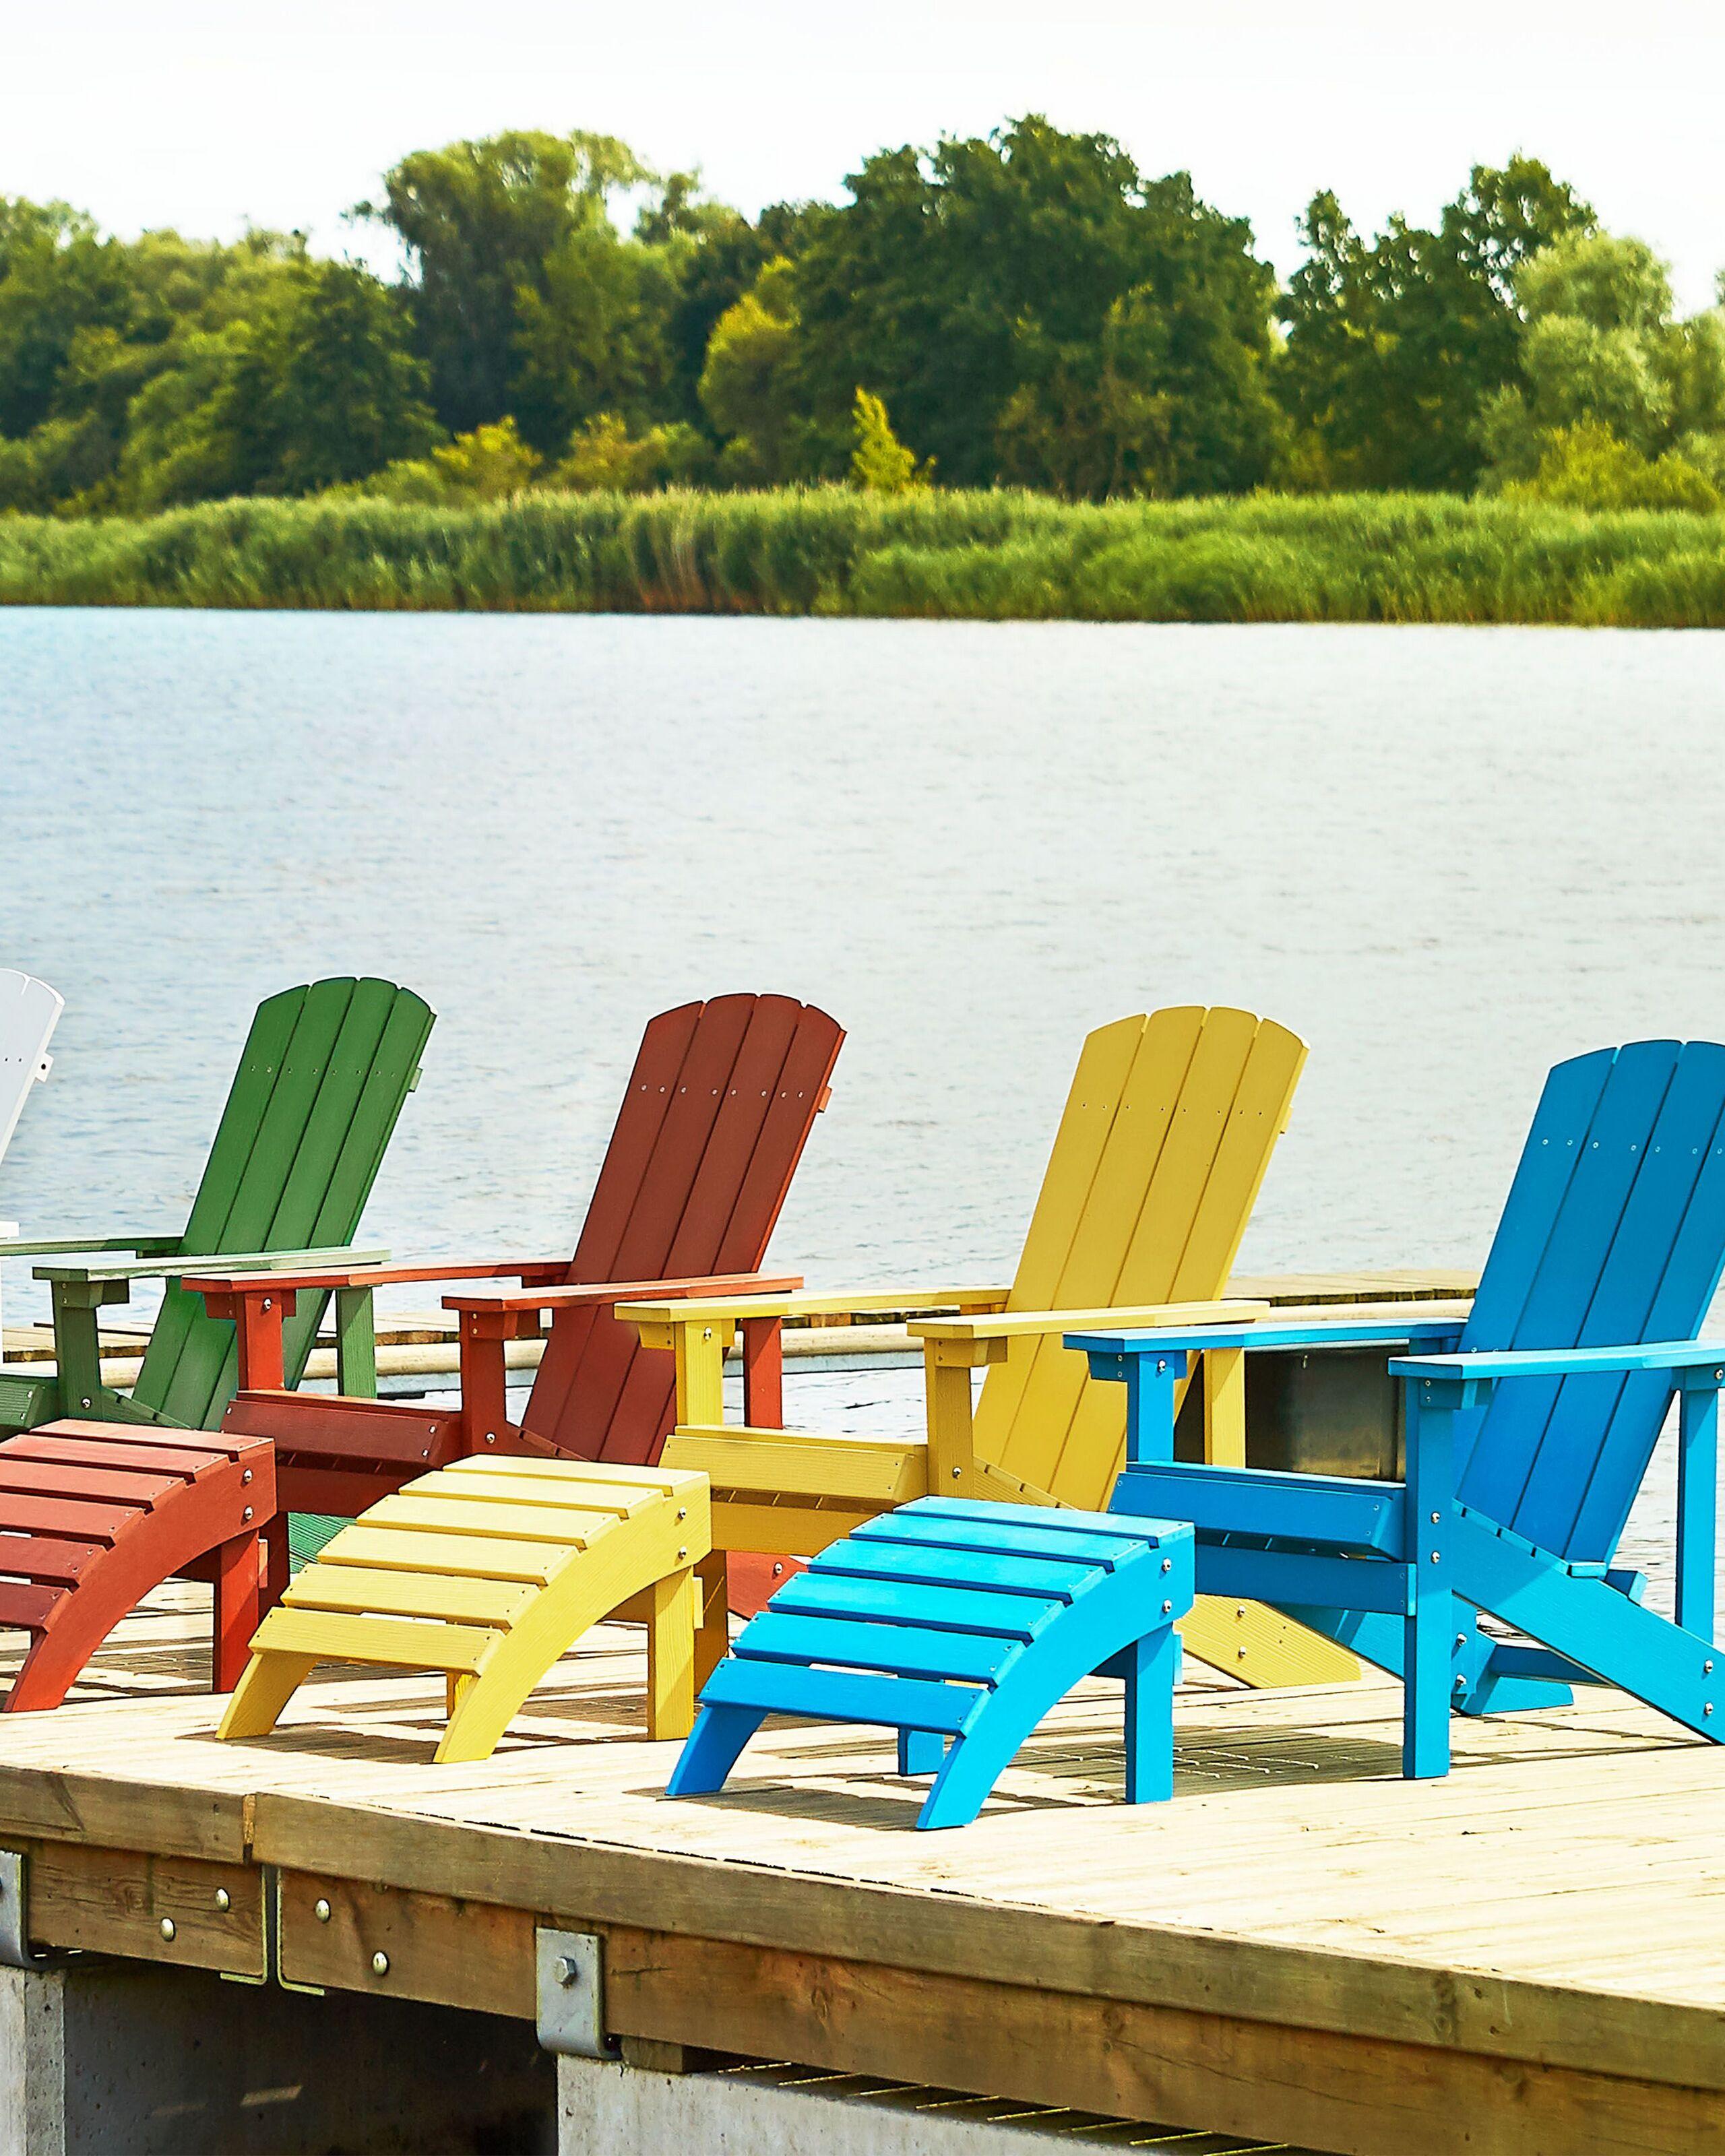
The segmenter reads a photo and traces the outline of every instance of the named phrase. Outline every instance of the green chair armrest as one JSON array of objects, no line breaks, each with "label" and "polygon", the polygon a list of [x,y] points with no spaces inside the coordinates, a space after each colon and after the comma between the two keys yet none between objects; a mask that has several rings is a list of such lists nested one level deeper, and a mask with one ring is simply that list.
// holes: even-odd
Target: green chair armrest
[{"label": "green chair armrest", "polygon": [[0,1254],[8,1257],[44,1257],[108,1252],[131,1252],[141,1258],[158,1258],[173,1255],[182,1245],[180,1233],[116,1237],[90,1235],[72,1238],[5,1240]]},{"label": "green chair armrest", "polygon": [[[390,1254],[388,1249],[357,1251],[345,1249],[298,1250],[270,1252],[188,1255],[176,1245],[158,1255],[124,1264],[34,1267],[33,1277],[54,1284],[82,1285],[158,1277],[178,1278],[188,1274],[303,1270],[315,1266],[386,1262]],[[69,1249],[89,1249],[88,1245],[72,1245]]]}]

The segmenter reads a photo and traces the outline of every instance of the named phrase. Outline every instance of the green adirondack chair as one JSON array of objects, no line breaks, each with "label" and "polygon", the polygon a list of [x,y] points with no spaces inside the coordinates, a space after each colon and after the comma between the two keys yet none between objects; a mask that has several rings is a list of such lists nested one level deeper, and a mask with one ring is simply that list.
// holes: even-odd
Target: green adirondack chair
[{"label": "green adirondack chair", "polygon": [[[9,1255],[58,1258],[130,1252],[129,1261],[38,1265],[35,1276],[51,1283],[57,1376],[44,1379],[22,1368],[0,1373],[0,1435],[67,1416],[191,1429],[218,1426],[237,1386],[237,1351],[232,1323],[214,1320],[178,1284],[182,1271],[306,1266],[387,1257],[388,1252],[353,1252],[352,1241],[406,1096],[414,1087],[434,1014],[417,993],[382,980],[340,978],[297,987],[267,999],[257,1010],[186,1227],[177,1234],[110,1238],[76,1236],[8,1245]],[[100,1309],[127,1301],[132,1281],[157,1276],[168,1282],[134,1389],[126,1395],[101,1383],[97,1328]],[[328,1297],[307,1296],[284,1329],[285,1367],[290,1385],[301,1378]]]}]

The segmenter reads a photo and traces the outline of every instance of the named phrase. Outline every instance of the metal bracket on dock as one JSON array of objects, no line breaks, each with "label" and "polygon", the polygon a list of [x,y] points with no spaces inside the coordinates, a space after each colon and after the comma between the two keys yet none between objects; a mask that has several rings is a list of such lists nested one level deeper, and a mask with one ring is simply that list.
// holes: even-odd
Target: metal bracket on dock
[{"label": "metal bracket on dock", "polygon": [[26,1858],[22,1852],[0,1850],[0,1965],[23,1969],[42,1966],[46,1958],[30,1950],[28,1940],[28,1905]]},{"label": "metal bracket on dock", "polygon": [[[326,1989],[320,1985],[300,1983],[288,1979],[284,1969],[281,1868],[275,1865],[266,1865],[264,1897],[267,1971],[281,1990],[302,1995],[325,1997]],[[324,1904],[319,1904],[320,1913],[325,1913]]]},{"label": "metal bracket on dock", "polygon": [[617,2058],[619,2046],[604,2033],[602,1943],[596,1934],[540,1928],[536,1931],[536,1986],[537,2037],[542,2047],[552,2054],[596,2059]]}]

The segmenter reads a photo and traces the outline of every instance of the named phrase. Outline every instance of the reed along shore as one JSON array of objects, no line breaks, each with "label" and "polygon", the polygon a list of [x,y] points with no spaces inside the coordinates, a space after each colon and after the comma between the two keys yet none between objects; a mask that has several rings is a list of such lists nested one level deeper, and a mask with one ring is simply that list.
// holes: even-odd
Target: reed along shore
[{"label": "reed along shore", "polygon": [[1531,502],[1421,495],[1287,495],[1077,506],[1019,491],[917,491],[877,496],[830,487],[751,494],[571,495],[536,491],[491,505],[427,506],[369,500],[234,500],[135,518],[0,517],[0,604],[415,611],[644,612],[943,619],[1127,621],[1526,624],[1659,628],[1725,627],[1725,516],[1665,511],[1599,513]]}]

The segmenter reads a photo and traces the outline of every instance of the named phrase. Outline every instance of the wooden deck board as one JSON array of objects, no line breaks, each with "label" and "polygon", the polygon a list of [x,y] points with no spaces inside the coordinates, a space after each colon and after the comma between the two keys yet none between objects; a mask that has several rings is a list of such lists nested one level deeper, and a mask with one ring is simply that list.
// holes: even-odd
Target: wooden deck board
[{"label": "wooden deck board", "polygon": [[[1135,2013],[1225,2015],[1224,2028],[1316,2031],[1362,2045],[1420,2046],[1522,2075],[1515,2102],[1589,2118],[1527,2148],[1725,2145],[1725,1757],[1611,1692],[1561,1712],[1455,1724],[1455,1769],[1445,1782],[1406,1784],[1399,1777],[1399,1691],[1385,1684],[1277,1694],[1188,1686],[1178,1703],[1176,1796],[1170,1804],[1126,1808],[1117,1691],[1091,1684],[1048,1718],[973,1828],[942,1835],[909,1832],[923,1787],[900,1780],[886,1733],[798,1724],[765,1730],[721,1796],[673,1803],[660,1794],[675,1748],[644,1740],[639,1634],[600,1630],[557,1669],[492,1759],[439,1769],[430,1761],[444,1718],[441,1680],[332,1671],[303,1688],[270,1738],[223,1746],[204,1682],[206,1589],[172,1588],[117,1634],[64,1709],[0,1721],[0,1840],[64,1840],[184,1859],[249,1860],[334,1880],[614,1928],[619,1956],[639,1937],[688,1939],[692,1954],[754,1953],[763,1996],[780,1997],[788,2036],[798,2001],[786,1955],[829,1970],[883,1966],[962,1989],[938,2010],[964,2019],[964,1986],[1016,1983]],[[1645,2142],[1615,2138],[1594,2085],[1603,2074],[1718,2110],[1664,2115],[1649,2094]],[[1264,2120],[1337,2148],[1381,2145],[1282,2091]],[[1224,2102],[1195,2066],[1163,2062],[1176,2102]],[[637,1973],[624,1994],[644,2019],[667,2010],[655,1978]],[[803,2039],[842,2068],[851,2038],[824,2024]],[[1238,2132],[1250,2107],[1232,2083],[1222,2113],[1195,2123]],[[639,2033],[711,2041],[713,2008],[680,2025]],[[462,1953],[440,1947],[438,1969],[460,1970]]]}]

